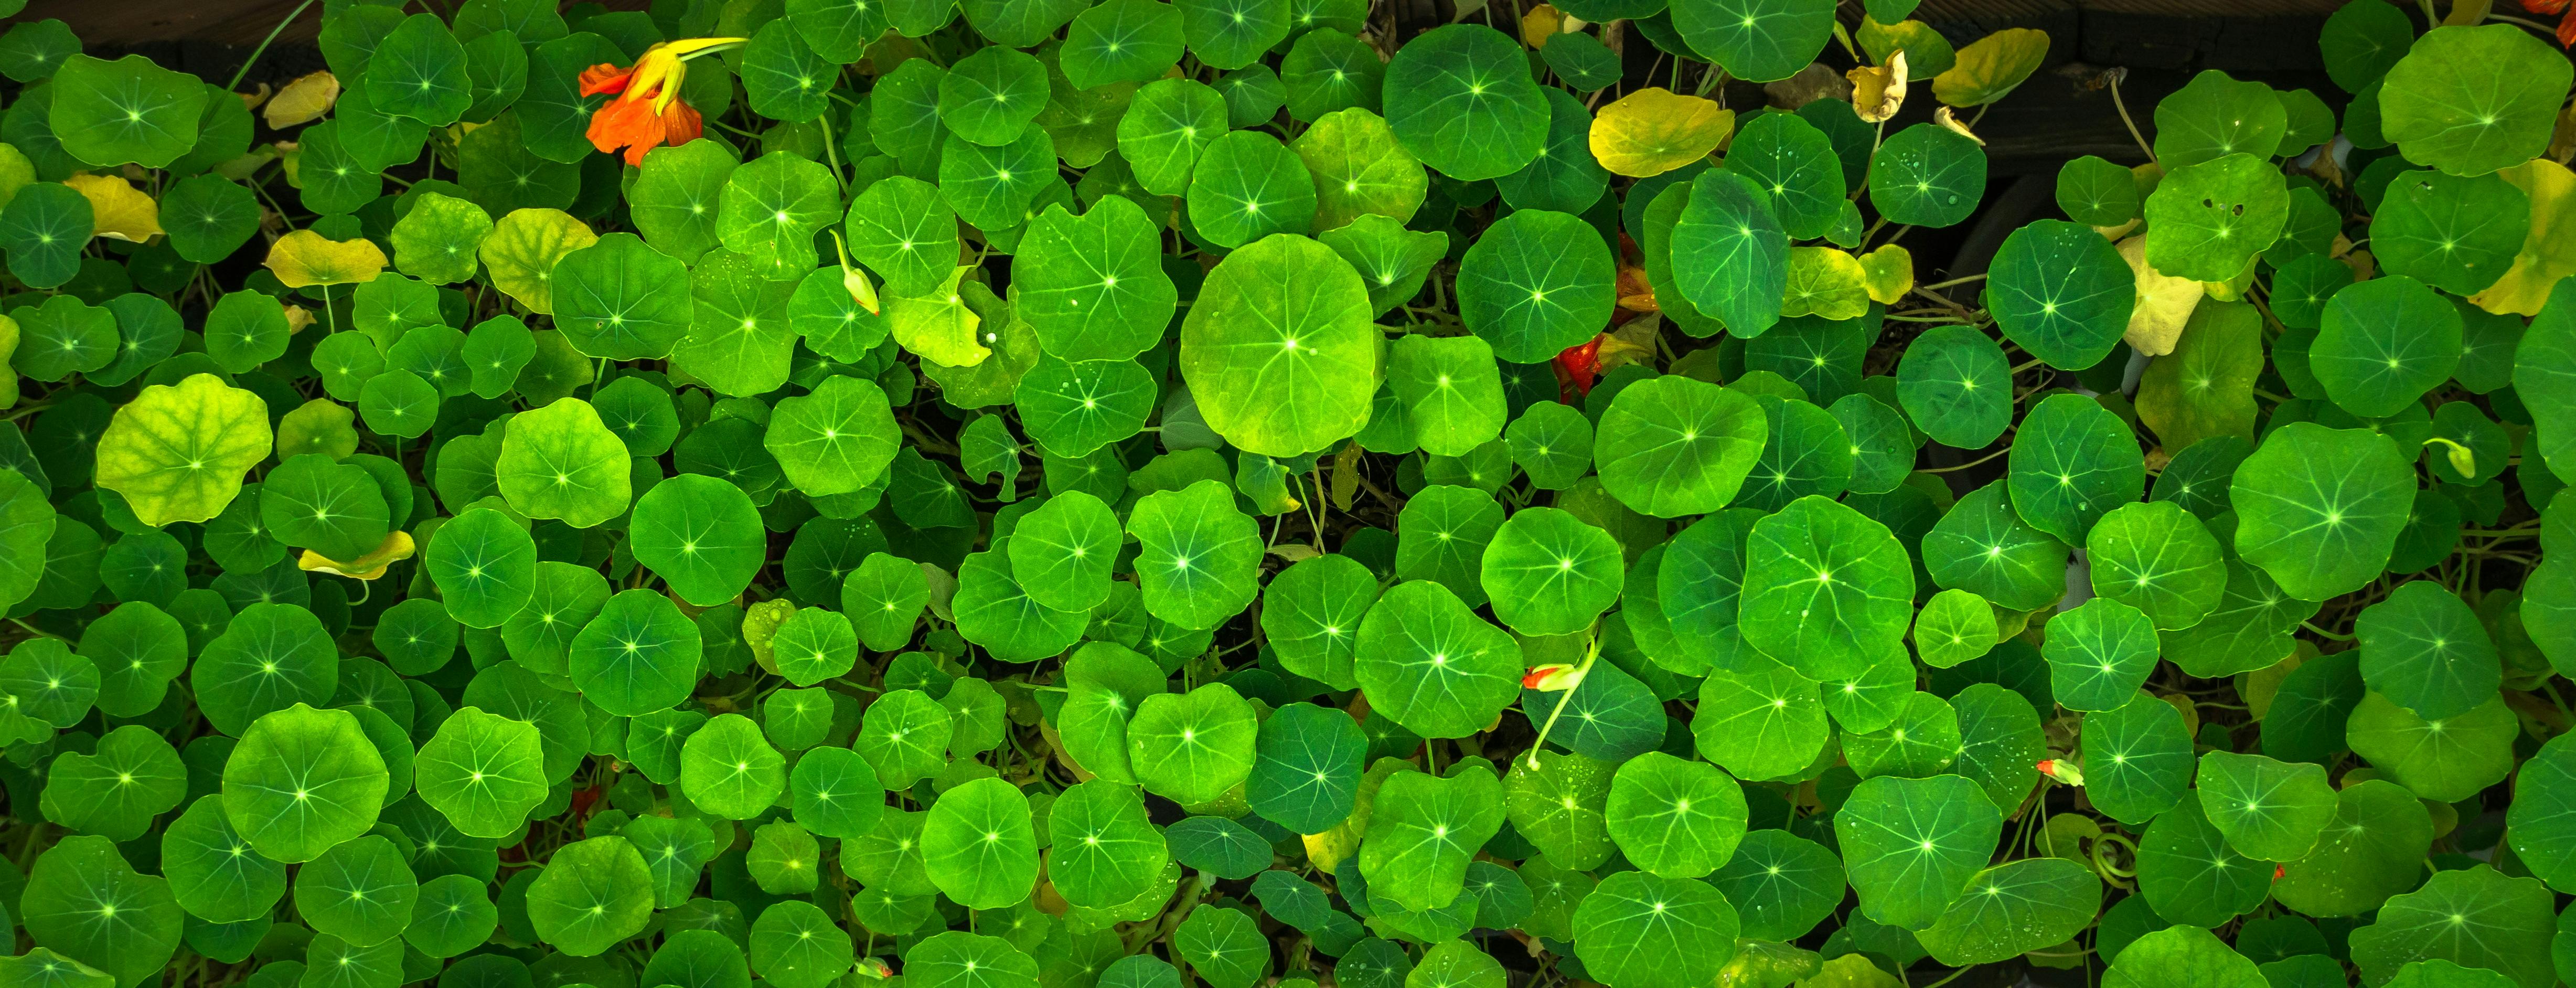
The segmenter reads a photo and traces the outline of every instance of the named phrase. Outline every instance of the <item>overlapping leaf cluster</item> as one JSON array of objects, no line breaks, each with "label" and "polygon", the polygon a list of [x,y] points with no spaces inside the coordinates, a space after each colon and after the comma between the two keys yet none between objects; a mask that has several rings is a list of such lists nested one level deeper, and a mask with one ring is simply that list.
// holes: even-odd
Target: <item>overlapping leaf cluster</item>
[{"label": "overlapping leaf cluster", "polygon": [[[2049,41],[2024,28],[1955,43],[1886,0],[1841,23],[1830,0],[1620,0],[1463,4],[1440,26],[1354,0],[671,0],[626,13],[544,0],[326,1],[318,43],[330,71],[243,93],[132,57],[97,59],[53,20],[0,33],[0,227],[11,428],[0,431],[0,784],[1,988],[397,988],[849,988],[1218,988],[1981,984],[2550,986],[2576,969],[2554,896],[2576,890],[2576,503],[2553,498],[2576,471],[2576,243],[2568,59],[2520,21],[2465,2],[2434,26],[2383,0],[2352,0],[2313,38],[2340,93],[2286,91],[2208,71],[2131,123],[2148,164],[2067,163],[2052,214],[2004,234],[1986,273],[1918,285],[1907,233],[1971,222],[1986,195],[1981,109],[2031,82]],[[695,52],[668,94],[705,119],[705,136],[624,159],[602,151],[598,73]]]}]

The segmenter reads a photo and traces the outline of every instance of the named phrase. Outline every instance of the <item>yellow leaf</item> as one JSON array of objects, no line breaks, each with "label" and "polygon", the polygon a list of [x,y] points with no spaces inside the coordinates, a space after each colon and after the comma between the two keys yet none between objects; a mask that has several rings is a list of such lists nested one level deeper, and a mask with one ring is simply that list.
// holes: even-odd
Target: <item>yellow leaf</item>
[{"label": "yellow leaf", "polygon": [[1884,305],[1892,305],[1904,297],[1914,286],[1914,271],[1910,252],[1901,246],[1888,244],[1859,257],[1858,261],[1864,273],[1864,283],[1870,299]]},{"label": "yellow leaf", "polygon": [[273,243],[265,264],[286,287],[294,288],[371,282],[384,270],[388,259],[377,246],[363,237],[347,241],[332,241],[309,229],[291,232]]},{"label": "yellow leaf", "polygon": [[1565,17],[1558,9],[1549,4],[1539,4],[1523,14],[1520,24],[1522,39],[1527,47],[1535,50],[1543,49],[1549,39],[1563,29]]},{"label": "yellow leaf", "polygon": [[1855,68],[1846,73],[1854,88],[1852,98],[1856,113],[1864,122],[1877,123],[1893,117],[1902,106],[1908,88],[1908,56],[1901,50],[1892,53],[1884,65],[1875,67],[1865,66]]},{"label": "yellow leaf", "polygon": [[1708,156],[1733,132],[1734,113],[1709,99],[1680,95],[1658,87],[1636,91],[1601,109],[1589,132],[1589,146],[1598,161],[1610,172],[1631,177],[1647,177],[1667,172]]},{"label": "yellow leaf", "polygon": [[2526,193],[2533,209],[2529,233],[2513,264],[2498,281],[2470,299],[2490,313],[2536,316],[2557,281],[2576,272],[2576,175],[2563,165],[2544,159],[2537,159],[2496,173]]},{"label": "yellow leaf", "polygon": [[1871,298],[1866,284],[1867,274],[1861,262],[1843,250],[1827,247],[1791,247],[1782,310],[1783,317],[1812,315],[1831,320],[1857,319],[1866,314]]},{"label": "yellow leaf", "polygon": [[537,313],[552,314],[551,273],[563,256],[597,242],[598,236],[585,224],[561,210],[541,208],[516,209],[500,219],[478,248],[478,255],[497,288]]},{"label": "yellow leaf", "polygon": [[1955,65],[1932,80],[1935,98],[1955,107],[1975,107],[2000,100],[2023,82],[2040,66],[2050,47],[2046,32],[2027,28],[2010,28],[1985,37],[1957,51]]},{"label": "yellow leaf", "polygon": [[1971,131],[1965,123],[1958,120],[1949,106],[1938,106],[1934,112],[1934,122],[1944,128],[1969,139],[1982,147],[1987,143]]},{"label": "yellow leaf", "polygon": [[14,406],[20,396],[19,376],[11,368],[11,361],[20,343],[20,330],[16,321],[10,317],[0,314],[0,379],[5,379],[5,383],[0,383],[0,410]]},{"label": "yellow leaf", "polygon": [[0,144],[0,208],[13,199],[19,190],[36,181],[34,166],[25,154],[12,145]]},{"label": "yellow leaf", "polygon": [[83,194],[93,206],[95,236],[140,243],[164,232],[158,221],[158,205],[153,199],[120,177],[83,174],[65,178],[64,184]]},{"label": "yellow leaf", "polygon": [[309,550],[303,552],[298,564],[299,570],[326,573],[370,582],[383,576],[391,564],[411,557],[417,548],[409,533],[397,530],[389,533],[379,547],[360,558],[346,563],[331,560]]},{"label": "yellow leaf", "polygon": [[982,363],[992,351],[977,340],[983,317],[966,304],[960,287],[965,275],[976,269],[961,265],[940,285],[922,296],[894,295],[885,296],[885,314],[891,336],[904,349],[946,367],[971,367]]},{"label": "yellow leaf", "polygon": [[2158,272],[2144,262],[2145,238],[2141,234],[2118,243],[2118,251],[2133,270],[2138,298],[2123,338],[2137,351],[2153,357],[2170,353],[2205,293],[2205,283],[2189,279],[2171,277]]},{"label": "yellow leaf", "polygon": [[332,109],[343,90],[341,84],[329,70],[315,72],[292,81],[275,95],[266,105],[263,116],[271,129],[284,129],[312,121]]}]

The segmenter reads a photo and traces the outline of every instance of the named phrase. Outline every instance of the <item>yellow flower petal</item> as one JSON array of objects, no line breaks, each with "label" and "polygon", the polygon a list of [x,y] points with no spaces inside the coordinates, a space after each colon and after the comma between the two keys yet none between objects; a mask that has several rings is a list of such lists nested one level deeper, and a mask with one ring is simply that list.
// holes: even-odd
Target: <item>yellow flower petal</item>
[{"label": "yellow flower petal", "polygon": [[1604,168],[1616,174],[1633,177],[1646,177],[1667,172],[1708,156],[1732,133],[1735,114],[1709,99],[1676,94],[1659,87],[1638,90],[1601,109],[1589,132],[1589,149]]},{"label": "yellow flower petal", "polygon": [[282,129],[310,122],[332,109],[342,92],[342,85],[329,70],[313,72],[290,82],[265,105],[264,118],[271,129]]},{"label": "yellow flower petal", "polygon": [[386,268],[387,258],[375,244],[363,238],[340,242],[332,241],[309,229],[291,232],[274,243],[264,264],[289,288],[369,282]]},{"label": "yellow flower petal", "polygon": [[90,200],[94,214],[94,231],[96,236],[133,242],[141,242],[164,232],[158,221],[158,205],[152,198],[120,177],[84,174],[68,177],[63,181]]}]

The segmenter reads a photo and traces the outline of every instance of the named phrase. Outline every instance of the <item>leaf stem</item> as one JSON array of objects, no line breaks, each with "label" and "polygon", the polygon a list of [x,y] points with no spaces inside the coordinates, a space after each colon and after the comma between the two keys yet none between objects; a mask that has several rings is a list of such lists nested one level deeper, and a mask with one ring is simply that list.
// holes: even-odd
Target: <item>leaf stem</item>
[{"label": "leaf stem", "polygon": [[246,59],[226,86],[227,91],[236,90],[252,67],[287,26],[299,17],[314,4],[315,0],[305,0],[278,22]]}]

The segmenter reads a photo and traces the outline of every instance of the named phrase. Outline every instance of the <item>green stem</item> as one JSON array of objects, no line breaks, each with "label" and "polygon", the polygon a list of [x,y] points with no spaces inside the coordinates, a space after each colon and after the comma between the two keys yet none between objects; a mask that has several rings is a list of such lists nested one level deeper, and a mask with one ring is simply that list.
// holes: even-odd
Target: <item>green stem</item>
[{"label": "green stem", "polygon": [[244,62],[226,86],[227,91],[236,90],[251,68],[287,26],[314,4],[315,0],[304,0],[284,18],[278,22]]}]

